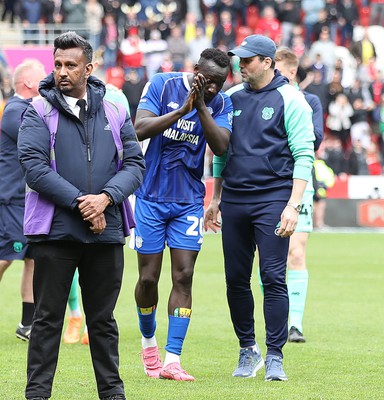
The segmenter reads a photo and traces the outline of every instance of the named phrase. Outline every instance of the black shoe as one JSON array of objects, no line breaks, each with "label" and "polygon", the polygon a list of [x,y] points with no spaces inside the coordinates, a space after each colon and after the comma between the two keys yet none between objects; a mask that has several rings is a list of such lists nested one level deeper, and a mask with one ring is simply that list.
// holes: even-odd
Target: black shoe
[{"label": "black shoe", "polygon": [[99,399],[102,400],[126,400],[126,398],[124,394],[117,394],[113,395]]},{"label": "black shoe", "polygon": [[48,400],[48,398],[44,397],[35,397],[31,398],[27,398],[27,400]]},{"label": "black shoe", "polygon": [[302,343],[306,342],[306,341],[303,335],[296,327],[292,326],[289,331],[288,340],[290,342],[298,343]]},{"label": "black shoe", "polygon": [[[16,337],[24,341],[29,341],[31,330],[31,325],[25,326],[24,326],[20,323],[19,322],[19,326],[16,331]],[[39,399],[41,398],[37,398],[35,399]]]}]

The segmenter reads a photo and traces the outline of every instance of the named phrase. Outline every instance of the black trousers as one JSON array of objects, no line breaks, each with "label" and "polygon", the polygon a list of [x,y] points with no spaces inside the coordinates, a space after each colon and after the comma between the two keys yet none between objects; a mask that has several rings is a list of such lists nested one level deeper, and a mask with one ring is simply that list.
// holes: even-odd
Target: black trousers
[{"label": "black trousers", "polygon": [[286,202],[277,201],[259,204],[238,204],[228,203],[221,201],[222,225],[222,240],[224,256],[227,291],[227,298],[234,330],[239,340],[240,347],[249,347],[255,345],[254,300],[251,285],[254,258],[256,249],[258,249],[260,273],[264,289],[264,302],[263,306],[266,334],[267,354],[282,356],[282,349],[288,337],[288,321],[289,301],[286,280],[286,271],[289,242],[289,238],[283,238],[276,236],[275,231]]},{"label": "black trousers", "polygon": [[100,397],[124,393],[124,387],[119,375],[118,330],[113,313],[121,287],[124,263],[123,250],[123,244],[88,244],[73,242],[50,241],[32,245],[35,263],[33,286],[35,310],[28,350],[28,356],[26,397],[50,397],[54,375],[56,369],[66,306],[75,269],[78,268],[83,304],[89,335],[89,341],[92,361],[97,383],[98,392]]}]

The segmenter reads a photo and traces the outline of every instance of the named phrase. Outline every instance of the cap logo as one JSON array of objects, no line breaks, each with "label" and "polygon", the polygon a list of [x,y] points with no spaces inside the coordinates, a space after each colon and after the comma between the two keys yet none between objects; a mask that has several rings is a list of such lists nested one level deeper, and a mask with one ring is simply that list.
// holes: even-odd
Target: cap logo
[{"label": "cap logo", "polygon": [[274,113],[274,108],[272,107],[265,107],[262,111],[262,118],[265,120],[270,120],[272,117]]},{"label": "cap logo", "polygon": [[247,45],[247,41],[245,39],[241,44],[241,46],[243,46]]}]

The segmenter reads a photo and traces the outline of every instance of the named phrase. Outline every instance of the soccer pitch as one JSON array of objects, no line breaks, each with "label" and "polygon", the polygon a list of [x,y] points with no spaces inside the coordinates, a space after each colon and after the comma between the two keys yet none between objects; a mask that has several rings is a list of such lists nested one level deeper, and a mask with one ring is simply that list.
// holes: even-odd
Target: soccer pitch
[{"label": "soccer pitch", "polygon": [[[384,400],[384,323],[383,302],[384,264],[382,252],[384,235],[377,233],[353,233],[349,234],[313,233],[309,239],[307,260],[310,277],[303,331],[308,342],[303,344],[287,343],[284,349],[284,368],[289,378],[288,382],[265,382],[263,368],[254,379],[236,379],[231,376],[238,359],[238,344],[231,325],[226,299],[220,234],[205,234],[203,248],[198,258],[194,276],[192,317],[181,360],[184,368],[196,378],[196,382],[179,382],[148,379],[144,373],[140,356],[140,338],[133,293],[137,277],[136,253],[126,247],[126,262],[123,287],[115,314],[120,330],[120,367],[126,390],[127,399],[149,400],[172,399],[220,400],[227,399],[302,400]],[[15,338],[15,332],[21,313],[20,287],[21,263],[16,262],[7,270],[0,285],[1,322],[0,349],[0,400],[20,400],[24,398],[27,344]],[[53,389],[52,400],[98,400],[88,346],[62,344]],[[157,339],[160,347],[165,346],[167,322],[167,302],[170,289],[170,264],[167,250],[160,283],[160,298],[157,315]],[[257,339],[265,357],[265,335],[262,311],[262,298],[255,269],[253,279]]]}]

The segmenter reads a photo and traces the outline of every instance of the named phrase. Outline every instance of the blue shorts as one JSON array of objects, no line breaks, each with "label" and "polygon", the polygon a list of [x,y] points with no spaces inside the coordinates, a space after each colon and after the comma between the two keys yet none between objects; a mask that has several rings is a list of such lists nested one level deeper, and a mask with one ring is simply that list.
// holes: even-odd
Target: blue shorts
[{"label": "blue shorts", "polygon": [[0,260],[5,260],[9,261],[14,260],[22,260],[27,257],[31,257],[29,253],[28,246],[26,243],[26,238],[23,233],[24,205],[10,204],[0,204]]},{"label": "blue shorts", "polygon": [[200,251],[203,240],[203,204],[159,203],[145,200],[140,198],[136,198],[135,210],[136,226],[134,233],[135,250],[144,254],[153,254],[162,252],[166,244],[170,248],[180,249],[185,250]]}]

